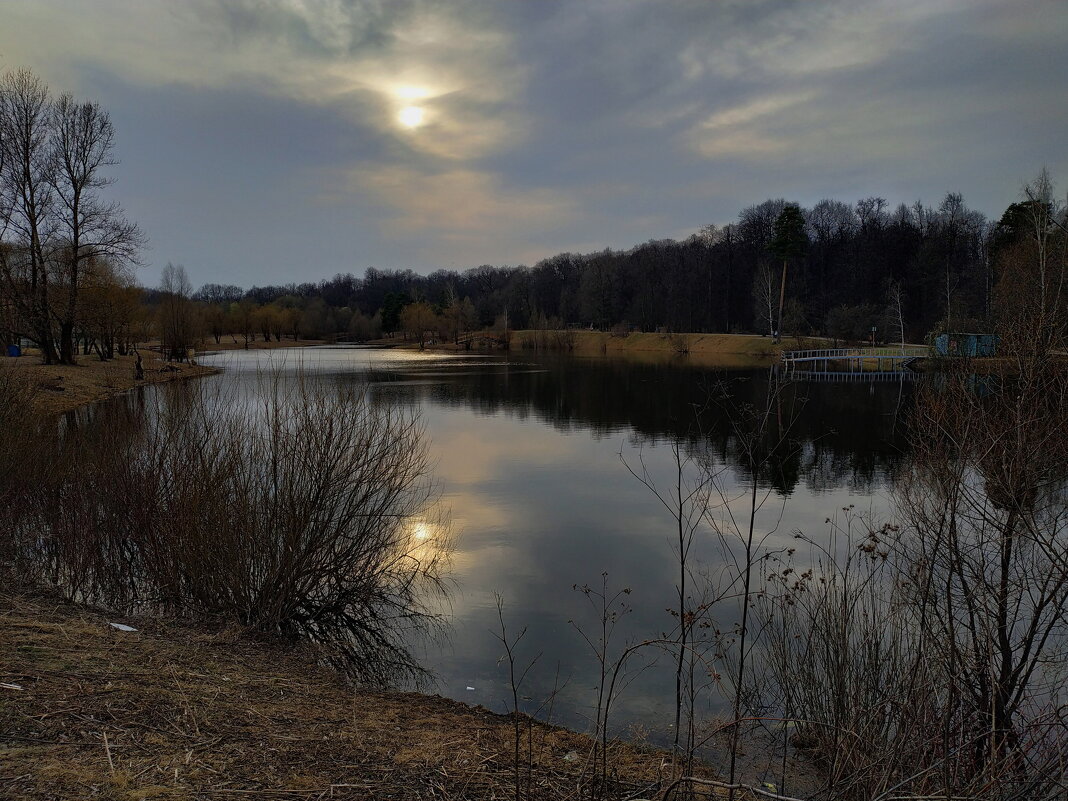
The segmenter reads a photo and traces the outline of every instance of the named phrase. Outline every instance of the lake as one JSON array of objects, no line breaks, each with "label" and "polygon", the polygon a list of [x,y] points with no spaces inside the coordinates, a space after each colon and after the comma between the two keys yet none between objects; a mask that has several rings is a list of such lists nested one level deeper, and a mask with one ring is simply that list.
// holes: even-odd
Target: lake
[{"label": "lake", "polygon": [[[906,449],[902,418],[912,396],[910,382],[779,382],[769,370],[723,371],[692,364],[686,357],[647,361],[518,353],[502,355],[448,354],[338,346],[225,352],[200,359],[224,369],[212,382],[240,382],[252,393],[263,369],[302,370],[332,382],[358,382],[374,397],[414,405],[424,420],[444,505],[449,508],[458,538],[452,561],[454,585],[446,611],[450,621],[445,639],[416,644],[418,659],[434,674],[438,693],[503,712],[509,708],[511,694],[501,641],[497,602],[500,596],[510,638],[527,629],[516,650],[519,670],[536,660],[521,689],[524,709],[546,716],[549,695],[554,721],[586,728],[596,702],[599,667],[579,628],[597,642],[601,616],[576,586],[601,587],[604,573],[610,590],[630,589],[622,599],[631,610],[619,619],[608,650],[614,654],[630,642],[659,637],[676,625],[667,609],[677,605],[677,525],[668,508],[630,471],[643,472],[662,494],[671,494],[677,471],[672,445],[715,466],[718,495],[740,514],[747,510],[750,477],[735,429],[741,408],[764,408],[770,391],[775,395],[775,413],[791,444],[757,480],[762,505],[755,522],[764,552],[800,546],[799,531],[817,542],[828,537],[828,519],[867,513],[880,520],[889,515],[888,484]],[[626,687],[613,708],[614,730],[639,724],[663,742],[673,721],[674,671],[671,657],[653,658],[653,650],[633,662]],[[714,576],[724,567],[725,553],[710,528],[696,533],[690,565]],[[728,600],[712,611],[719,629],[736,624],[738,606]],[[722,711],[722,697],[713,688],[705,702],[707,715]],[[718,520],[729,520],[721,503]]]}]

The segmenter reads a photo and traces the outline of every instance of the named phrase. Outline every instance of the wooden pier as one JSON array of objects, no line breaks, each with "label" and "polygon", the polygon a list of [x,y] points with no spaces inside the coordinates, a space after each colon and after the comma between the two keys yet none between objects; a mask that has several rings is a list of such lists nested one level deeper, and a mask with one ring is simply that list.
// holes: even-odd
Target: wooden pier
[{"label": "wooden pier", "polygon": [[898,373],[907,371],[914,362],[930,355],[930,349],[925,346],[840,348],[787,351],[781,353],[782,362],[789,372],[850,374],[877,373]]}]

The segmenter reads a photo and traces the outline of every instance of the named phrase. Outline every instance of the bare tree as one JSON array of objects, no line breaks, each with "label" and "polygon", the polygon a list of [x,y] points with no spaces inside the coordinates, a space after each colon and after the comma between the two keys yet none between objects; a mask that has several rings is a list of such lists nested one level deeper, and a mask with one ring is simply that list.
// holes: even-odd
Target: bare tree
[{"label": "bare tree", "polygon": [[761,259],[754,282],[755,309],[758,321],[767,331],[769,335],[774,335],[775,307],[776,292],[775,287],[775,276],[770,264],[766,259]]},{"label": "bare tree", "polygon": [[54,165],[50,148],[50,107],[47,86],[29,70],[24,68],[5,74],[0,81],[0,225],[0,236],[6,235],[14,238],[11,247],[0,249],[0,275],[5,293],[18,307],[39,345],[46,363],[55,362],[58,357],[53,338],[49,293],[51,284],[49,243],[53,240],[53,205],[57,201],[50,180]]},{"label": "bare tree", "polygon": [[1006,371],[980,379],[963,371],[943,376],[920,390],[911,421],[912,461],[894,483],[898,525],[871,526],[863,538],[847,538],[820,551],[820,562],[799,575],[790,566],[772,575],[771,653],[784,713],[798,724],[796,742],[812,747],[828,766],[827,797],[1037,799],[1061,798],[1068,745],[1068,497],[1068,370],[1047,356],[1058,334],[1063,234],[1049,215],[1055,207],[1041,180],[1033,185],[1032,220],[1006,262],[1001,328]]},{"label": "bare tree", "polygon": [[102,201],[98,192],[110,183],[101,171],[112,163],[114,131],[109,115],[96,104],[76,102],[69,94],[52,101],[47,86],[28,68],[6,73],[0,81],[0,242],[0,288],[41,348],[46,362],[75,363],[74,333],[85,272],[92,264],[132,262],[141,239],[138,228],[124,219],[118,205]]},{"label": "bare tree", "polygon": [[914,419],[915,465],[898,488],[908,527],[900,544],[908,559],[903,574],[912,589],[917,628],[926,634],[923,651],[939,673],[942,737],[938,753],[958,752],[952,765],[941,764],[946,790],[968,789],[954,784],[964,772],[1004,791],[1036,778],[1032,765],[1049,746],[1063,759],[1068,743],[1064,723],[1050,729],[1046,719],[1068,701],[1061,691],[1068,651],[1063,632],[1068,624],[1068,506],[1065,485],[1068,475],[1068,439],[1062,422],[1068,407],[1068,374],[1061,367],[1007,377],[995,392],[976,392],[969,375],[952,375],[944,388],[923,394]]},{"label": "bare tree", "polygon": [[428,332],[432,332],[438,327],[438,318],[430,305],[424,302],[416,302],[405,307],[401,313],[401,326],[407,332],[418,338],[421,348],[425,346]]},{"label": "bare tree", "polygon": [[160,339],[163,351],[168,360],[183,361],[188,358],[189,351],[196,343],[196,311],[190,299],[192,288],[184,266],[167,263],[162,272],[160,290],[162,297],[159,313]]},{"label": "bare tree", "polygon": [[888,303],[887,314],[897,331],[901,350],[901,355],[904,356],[905,352],[904,300],[904,293],[900,282],[891,281],[888,287],[887,294]]},{"label": "bare tree", "polygon": [[1021,370],[1041,369],[1053,350],[1063,346],[1068,330],[1068,229],[1065,224],[1064,206],[1054,195],[1053,183],[1047,171],[1043,171],[1024,188],[1024,229],[1014,249],[1007,254],[997,290],[1001,320],[1000,331],[1009,342]]},{"label": "bare tree", "polygon": [[137,227],[123,218],[120,206],[102,201],[96,193],[112,181],[102,175],[102,169],[115,163],[112,156],[114,131],[109,114],[94,103],[77,103],[70,94],[63,94],[51,106],[51,156],[54,162],[47,175],[54,190],[57,234],[62,240],[60,260],[67,294],[66,301],[57,312],[59,320],[59,358],[62,363],[74,363],[76,358],[73,340],[79,298],[85,268],[106,258],[113,262],[128,262],[133,260],[141,240]]}]

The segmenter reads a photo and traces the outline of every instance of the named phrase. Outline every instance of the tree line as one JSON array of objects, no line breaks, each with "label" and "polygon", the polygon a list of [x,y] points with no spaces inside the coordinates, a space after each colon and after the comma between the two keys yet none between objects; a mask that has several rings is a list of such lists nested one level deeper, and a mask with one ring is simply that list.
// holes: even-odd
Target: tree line
[{"label": "tree line", "polygon": [[[451,330],[496,326],[520,329],[584,327],[644,330],[818,334],[844,339],[866,339],[873,325],[880,339],[922,340],[929,333],[944,330],[991,331],[997,324],[996,288],[1001,277],[1012,272],[1008,263],[1012,247],[1023,239],[1032,199],[1011,204],[996,224],[966,205],[960,194],[949,193],[937,207],[903,204],[891,212],[882,198],[866,198],[853,205],[826,199],[807,209],[778,198],[743,209],[737,222],[722,227],[708,226],[686,240],[654,240],[628,250],[557,254],[529,268],[485,265],[464,271],[438,270],[424,276],[409,270],[368,269],[362,278],[347,273],[316,283],[241,288],[208,284],[196,294],[215,322],[228,312],[240,319],[253,304],[311,336],[369,336],[435,328],[435,318],[460,319]],[[415,304],[421,313],[402,325],[402,312]]]},{"label": "tree line", "polygon": [[[494,326],[517,329],[588,327],[600,329],[815,334],[844,339],[867,339],[873,326],[879,339],[916,341],[941,330],[990,331],[997,325],[996,286],[1006,272],[1009,251],[1023,237],[1030,199],[1011,204],[997,223],[967,206],[960,194],[949,193],[936,208],[918,202],[891,210],[883,198],[865,198],[854,204],[827,199],[807,209],[778,198],[743,209],[736,223],[707,227],[685,240],[653,240],[628,250],[557,254],[530,267],[485,265],[464,271],[438,270],[422,276],[411,270],[368,269],[362,277],[342,273],[322,282],[241,288],[208,283],[193,296],[205,307],[213,334],[263,328],[260,333],[367,338],[400,331],[420,332],[444,327],[453,332]],[[259,309],[260,327],[247,319]]]}]

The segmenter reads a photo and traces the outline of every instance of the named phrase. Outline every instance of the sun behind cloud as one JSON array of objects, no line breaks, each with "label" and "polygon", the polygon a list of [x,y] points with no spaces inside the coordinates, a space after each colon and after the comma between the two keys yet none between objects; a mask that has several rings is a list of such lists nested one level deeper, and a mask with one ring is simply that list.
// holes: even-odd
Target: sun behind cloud
[{"label": "sun behind cloud", "polygon": [[423,124],[425,119],[425,114],[424,109],[418,106],[408,106],[401,109],[398,114],[398,121],[405,127],[411,129],[417,128]]}]

